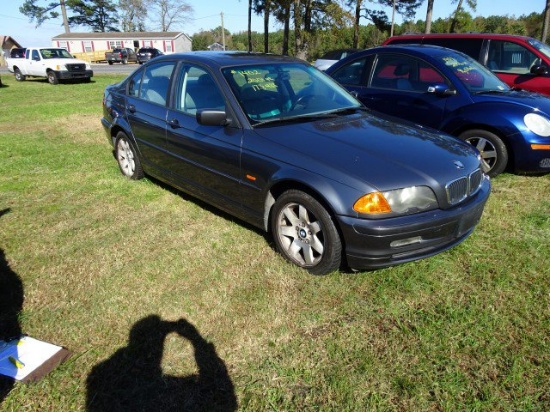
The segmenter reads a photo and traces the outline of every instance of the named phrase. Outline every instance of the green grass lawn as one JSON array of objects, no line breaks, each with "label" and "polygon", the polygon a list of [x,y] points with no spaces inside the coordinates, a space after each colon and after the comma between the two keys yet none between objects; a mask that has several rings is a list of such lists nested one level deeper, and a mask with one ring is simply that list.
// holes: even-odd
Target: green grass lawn
[{"label": "green grass lawn", "polygon": [[103,88],[122,77],[96,75],[92,83],[51,85],[41,79],[16,83],[12,76],[3,75],[0,96],[0,270],[0,322],[10,322],[30,336],[67,347],[73,356],[37,383],[15,384],[0,394],[0,411],[151,410],[195,410],[294,411],[550,411],[550,176],[530,177],[505,174],[493,179],[493,191],[480,224],[470,238],[456,248],[429,259],[382,270],[314,277],[287,262],[275,252],[270,237],[185,195],[169,189],[152,180],[130,181],[121,175],[100,124]]}]

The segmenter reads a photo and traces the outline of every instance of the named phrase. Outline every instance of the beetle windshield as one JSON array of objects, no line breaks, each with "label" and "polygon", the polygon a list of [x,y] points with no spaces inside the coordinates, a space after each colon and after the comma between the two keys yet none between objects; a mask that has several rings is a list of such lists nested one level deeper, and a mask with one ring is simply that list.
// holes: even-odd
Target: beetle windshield
[{"label": "beetle windshield", "polygon": [[249,66],[231,67],[223,70],[224,77],[230,85],[242,108],[252,123],[258,123],[279,118],[290,119],[299,116],[324,113],[347,108],[357,108],[362,105],[345,90],[330,78],[310,65],[297,63],[283,63]]},{"label": "beetle windshield", "polygon": [[455,53],[449,53],[439,57],[447,68],[450,69],[466,88],[475,93],[493,91],[508,91],[509,87],[487,68],[471,58],[463,54]]}]

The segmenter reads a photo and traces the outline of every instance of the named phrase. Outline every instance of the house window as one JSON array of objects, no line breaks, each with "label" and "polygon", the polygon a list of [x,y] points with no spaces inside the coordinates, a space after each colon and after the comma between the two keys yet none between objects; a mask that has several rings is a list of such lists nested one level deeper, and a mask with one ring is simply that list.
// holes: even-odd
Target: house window
[{"label": "house window", "polygon": [[165,51],[169,53],[172,52],[173,52],[172,46],[172,42],[170,41],[165,41],[164,43]]},{"label": "house window", "polygon": [[68,44],[67,41],[59,41],[58,43],[58,47],[62,48],[66,48],[64,49],[69,50],[68,48]]},{"label": "house window", "polygon": [[93,50],[92,46],[92,42],[90,41],[84,41],[83,43],[83,47],[85,52],[92,52]]},{"label": "house window", "polygon": [[143,43],[143,47],[153,47],[152,41],[150,40],[144,40]]},{"label": "house window", "polygon": [[122,46],[122,41],[118,40],[116,41],[109,41],[109,45],[111,49],[117,48],[121,48]]}]

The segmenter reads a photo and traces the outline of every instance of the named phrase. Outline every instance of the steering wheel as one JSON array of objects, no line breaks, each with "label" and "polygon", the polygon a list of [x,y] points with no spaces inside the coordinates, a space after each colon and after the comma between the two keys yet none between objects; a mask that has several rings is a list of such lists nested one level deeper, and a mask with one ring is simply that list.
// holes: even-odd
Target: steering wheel
[{"label": "steering wheel", "polygon": [[303,95],[296,99],[292,104],[290,108],[290,111],[295,110],[296,106],[300,105],[305,107],[309,101],[310,101],[321,96],[310,94],[306,94],[308,95]]}]

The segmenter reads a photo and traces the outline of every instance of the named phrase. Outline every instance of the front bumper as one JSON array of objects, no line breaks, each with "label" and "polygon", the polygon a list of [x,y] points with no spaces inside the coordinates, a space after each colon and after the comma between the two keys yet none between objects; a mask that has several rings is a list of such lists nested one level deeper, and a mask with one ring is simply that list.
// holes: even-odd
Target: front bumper
[{"label": "front bumper", "polygon": [[339,215],[338,219],[346,246],[345,248],[348,266],[354,269],[376,269],[395,265],[435,255],[460,243],[471,234],[481,217],[490,192],[491,185],[489,180],[485,179],[479,190],[471,199],[449,210],[436,210],[403,217],[375,220],[361,219]]},{"label": "front bumper", "polygon": [[71,71],[67,71],[63,70],[64,71],[55,71],[57,78],[61,80],[74,79],[90,78],[93,77],[93,70],[78,71],[78,72]]}]

